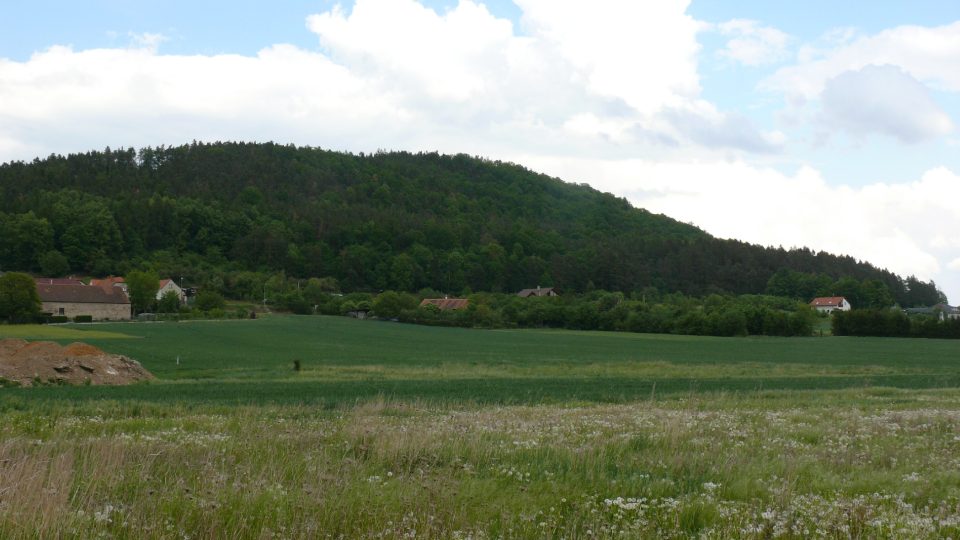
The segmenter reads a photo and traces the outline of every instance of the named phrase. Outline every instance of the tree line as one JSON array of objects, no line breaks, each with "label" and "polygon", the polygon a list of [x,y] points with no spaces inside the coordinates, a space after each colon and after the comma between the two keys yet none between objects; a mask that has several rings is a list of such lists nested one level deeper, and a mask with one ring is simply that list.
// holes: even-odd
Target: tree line
[{"label": "tree line", "polygon": [[909,316],[900,310],[886,309],[865,309],[834,313],[832,321],[832,329],[835,336],[912,337],[952,339],[960,339],[960,319],[947,319],[941,320],[937,317],[924,315],[916,316]]},{"label": "tree line", "polygon": [[362,311],[381,319],[418,324],[480,328],[547,328],[721,336],[769,335],[774,336],[810,336],[819,315],[805,302],[764,295],[710,295],[700,298],[677,293],[662,293],[652,288],[628,294],[600,290],[559,296],[522,298],[514,294],[481,292],[468,295],[468,308],[444,312],[433,306],[420,306],[423,298],[443,298],[443,293],[428,288],[415,293],[390,290],[375,294],[359,292],[344,294],[333,292],[335,284],[328,280],[313,279],[298,283],[275,276],[266,298],[271,308],[302,314],[347,315]]}]

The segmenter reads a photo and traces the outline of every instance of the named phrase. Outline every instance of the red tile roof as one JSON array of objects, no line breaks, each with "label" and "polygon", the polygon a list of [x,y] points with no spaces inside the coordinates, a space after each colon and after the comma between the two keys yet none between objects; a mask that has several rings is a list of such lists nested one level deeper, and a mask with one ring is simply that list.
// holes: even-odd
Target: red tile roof
[{"label": "red tile roof", "polygon": [[420,307],[431,305],[437,306],[441,310],[455,310],[467,308],[469,304],[469,299],[447,298],[443,298],[441,299],[425,299],[421,302]]},{"label": "red tile roof", "polygon": [[814,299],[810,303],[810,305],[816,307],[840,307],[845,299],[844,297],[819,297]]},{"label": "red tile roof", "polygon": [[90,284],[92,286],[112,286],[118,284],[125,283],[125,279],[122,277],[118,277],[111,276],[106,278],[100,279],[91,279]]},{"label": "red tile roof", "polygon": [[131,304],[128,296],[122,289],[108,286],[94,286],[66,284],[62,285],[51,285],[37,284],[37,290],[42,302],[79,303],[124,304]]}]

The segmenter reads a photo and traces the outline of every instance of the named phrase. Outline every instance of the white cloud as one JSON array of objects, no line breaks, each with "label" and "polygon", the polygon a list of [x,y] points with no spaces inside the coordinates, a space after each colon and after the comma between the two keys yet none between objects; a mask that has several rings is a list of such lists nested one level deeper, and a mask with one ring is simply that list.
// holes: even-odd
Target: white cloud
[{"label": "white cloud", "polygon": [[943,264],[960,256],[960,245],[942,242],[943,232],[960,230],[960,175],[943,168],[930,170],[915,182],[900,184],[875,184],[857,188],[828,185],[818,171],[804,166],[791,176],[772,169],[758,168],[742,161],[654,162],[643,160],[600,160],[526,155],[516,158],[540,170],[577,182],[588,181],[597,188],[624,196],[636,205],[701,227],[719,237],[736,238],[765,245],[792,247],[806,246],[818,250],[848,254],[903,275],[913,274],[924,279],[935,279],[951,298],[960,298],[960,279],[952,263]]},{"label": "white cloud", "polygon": [[511,22],[494,17],[481,5],[466,0],[442,16],[412,0],[359,0],[349,15],[338,6],[329,12],[310,16],[307,23],[309,29],[318,35],[321,43],[335,61],[348,66],[358,74],[386,78],[385,83],[400,90],[424,92],[431,98],[460,102],[483,96],[500,77],[512,74],[510,64],[501,61],[511,59],[520,64],[516,68],[533,67],[522,64],[524,59],[536,61],[537,57],[523,58],[523,40],[514,39]]},{"label": "white cloud", "polygon": [[957,257],[948,264],[948,268],[952,270],[959,271],[960,271],[960,257]]},{"label": "white cloud", "polygon": [[522,23],[539,42],[556,51],[573,67],[572,78],[581,80],[591,92],[610,98],[621,100],[641,113],[653,113],[665,106],[678,105],[683,99],[696,97],[700,90],[696,59],[700,47],[695,37],[700,25],[685,13],[690,0],[669,0],[654,2],[625,2],[617,0],[596,0],[588,5],[572,0],[516,0],[523,11]]},{"label": "white cloud", "polygon": [[508,20],[495,18],[483,5],[467,0],[441,15],[413,0],[358,0],[350,13],[338,8],[308,18],[307,25],[318,37],[323,53],[282,45],[266,48],[254,57],[234,55],[194,56],[164,55],[158,51],[163,36],[139,35],[130,47],[76,51],[57,45],[22,62],[0,60],[0,140],[0,160],[26,156],[22,152],[66,152],[112,145],[172,144],[195,139],[282,140],[345,149],[404,148],[492,153],[519,145],[581,154],[612,153],[631,155],[663,152],[682,144],[710,151],[768,152],[777,149],[779,134],[762,134],[741,116],[725,113],[699,99],[697,23],[684,13],[689,0],[669,0],[648,4],[605,0],[587,9],[572,1],[522,0],[524,34],[518,34]]},{"label": "white cloud", "polygon": [[960,91],[960,31],[960,20],[947,25],[936,27],[902,26],[886,30],[874,35],[854,39],[848,32],[838,45],[824,50],[819,50],[808,47],[800,54],[801,61],[796,65],[782,68],[764,82],[763,87],[790,95],[811,99],[819,95],[829,80],[845,72],[859,70],[869,65],[893,65],[899,67],[916,79],[937,89],[953,91]]},{"label": "white cloud", "polygon": [[355,72],[380,78],[408,97],[425,92],[430,98],[456,102],[460,105],[516,108],[526,107],[541,115],[557,105],[565,114],[576,100],[585,108],[620,108],[619,114],[651,115],[668,106],[675,106],[700,93],[696,62],[698,25],[685,12],[688,0],[671,0],[648,4],[602,0],[585,9],[581,3],[569,1],[519,0],[527,36],[516,35],[510,21],[495,18],[482,5],[466,0],[442,15],[412,0],[358,0],[349,14],[340,8],[308,18],[308,25],[334,60]]},{"label": "white cloud", "polygon": [[[322,56],[287,46],[273,46],[252,57],[230,55],[208,56],[163,56],[150,49],[101,49],[76,52],[68,48],[55,47],[32,56],[27,63],[0,61],[0,137],[16,141],[20,148],[59,152],[83,150],[106,146],[180,143],[195,139],[210,140],[226,139],[336,141],[338,135],[362,144],[379,126],[400,124],[409,118],[370,84]],[[31,156],[0,154],[0,159]],[[367,142],[376,148],[374,139]]]},{"label": "white cloud", "polygon": [[788,56],[787,48],[790,41],[789,35],[773,27],[763,26],[757,21],[741,19],[735,19],[717,25],[717,29],[724,35],[733,37],[727,42],[725,47],[717,52],[718,56],[749,66],[760,66],[772,64],[785,60]]},{"label": "white cloud", "polygon": [[896,66],[871,66],[855,71],[849,71],[827,81],[821,97],[824,123],[836,128],[860,136],[872,133],[880,133],[894,137],[905,143],[913,143],[951,133],[953,126],[950,118],[934,101],[925,87],[908,74]]}]

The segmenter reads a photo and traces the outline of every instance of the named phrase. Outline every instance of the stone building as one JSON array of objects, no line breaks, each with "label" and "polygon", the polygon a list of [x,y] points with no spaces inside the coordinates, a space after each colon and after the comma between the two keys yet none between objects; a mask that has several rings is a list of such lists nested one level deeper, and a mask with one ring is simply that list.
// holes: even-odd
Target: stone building
[{"label": "stone building", "polygon": [[72,318],[83,315],[89,315],[95,320],[131,320],[131,306],[129,298],[125,290],[119,287],[107,286],[97,286],[69,284],[45,284],[37,282],[37,290],[42,303],[42,312],[58,316],[64,316]]}]

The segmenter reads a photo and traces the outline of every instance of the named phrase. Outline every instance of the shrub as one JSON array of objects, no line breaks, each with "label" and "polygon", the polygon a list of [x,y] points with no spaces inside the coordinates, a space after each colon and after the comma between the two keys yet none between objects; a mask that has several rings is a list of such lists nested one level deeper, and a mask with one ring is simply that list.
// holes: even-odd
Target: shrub
[{"label": "shrub", "polygon": [[413,296],[403,293],[398,293],[394,291],[385,291],[377,296],[372,305],[373,312],[379,317],[384,318],[396,318],[400,315],[401,311],[415,309],[417,306],[417,301]]},{"label": "shrub", "polygon": [[202,311],[210,311],[216,309],[222,310],[225,306],[225,300],[220,294],[214,291],[204,290],[197,295],[195,307]]},{"label": "shrub", "polygon": [[165,292],[161,297],[157,304],[158,306],[157,310],[161,313],[177,313],[180,308],[180,298],[176,291],[169,290]]},{"label": "shrub", "polygon": [[78,315],[74,317],[74,322],[79,323],[89,323],[93,321],[93,317],[90,315]]},{"label": "shrub", "polygon": [[308,302],[301,294],[295,292],[284,295],[279,298],[278,303],[280,307],[295,314],[304,315],[313,313],[313,305]]},{"label": "shrub", "polygon": [[56,324],[65,323],[69,322],[69,317],[62,315],[55,315],[49,317],[48,321],[52,324]]}]

